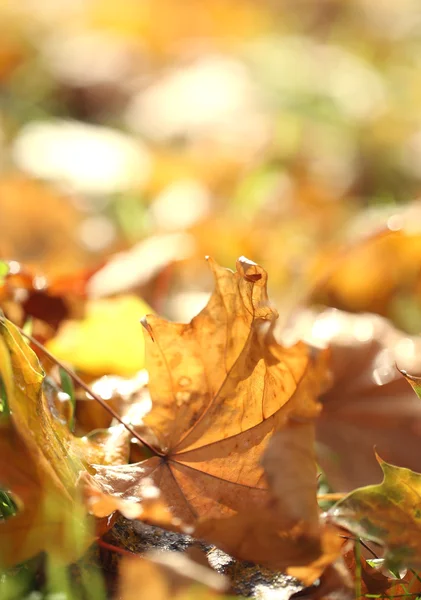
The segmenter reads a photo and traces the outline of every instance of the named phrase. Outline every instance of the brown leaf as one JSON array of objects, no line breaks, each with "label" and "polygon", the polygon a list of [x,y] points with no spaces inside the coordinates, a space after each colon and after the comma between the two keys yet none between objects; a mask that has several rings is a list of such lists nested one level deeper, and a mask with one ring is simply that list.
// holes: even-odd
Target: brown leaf
[{"label": "brown leaf", "polygon": [[[296,600],[300,598],[315,600],[334,600],[338,598],[342,600],[351,600],[355,599],[353,581],[343,561],[340,560],[335,563],[328,566],[322,574],[318,583],[294,593],[290,598]],[[299,573],[295,576],[299,577]]]},{"label": "brown leaf", "polygon": [[258,514],[247,507],[241,509],[234,516],[222,519],[206,519],[198,523],[195,533],[198,537],[203,537],[226,549],[235,547],[238,556],[252,558],[256,563],[265,564],[281,570],[288,568],[288,573],[302,580],[307,586],[318,578],[327,566],[336,560],[344,543],[340,537],[336,528],[324,525],[320,520],[316,497],[317,487],[317,477],[314,447],[314,427],[312,423],[300,423],[290,422],[270,439],[262,460],[268,486],[268,491],[261,501]]},{"label": "brown leaf", "polygon": [[396,363],[411,370],[411,366],[420,354],[420,341],[396,329],[384,318],[371,314],[354,315],[333,309],[329,309],[319,314],[310,312],[297,315],[292,328],[296,335],[318,346],[329,345],[331,354],[332,386],[319,398],[324,408],[316,424],[316,437],[318,445],[318,461],[325,472],[330,485],[336,490],[345,491],[381,481],[382,473],[375,458],[374,449],[388,462],[417,471],[421,470],[421,403],[396,367]]},{"label": "brown leaf", "polygon": [[77,211],[65,195],[57,193],[49,185],[21,176],[13,176],[0,180],[0,204],[2,216],[0,226],[0,256],[5,259],[20,261],[48,275],[53,275],[78,269],[90,259],[87,251],[82,248],[77,237],[78,226],[81,220]]},{"label": "brown leaf", "polygon": [[377,595],[383,598],[401,597],[407,595],[408,597],[415,596],[421,591],[421,581],[417,573],[412,570],[408,570],[402,578],[398,579],[392,576],[391,572],[384,568],[383,562],[380,562],[379,567],[375,568],[369,564],[361,552],[357,556],[355,546],[348,551],[343,556],[345,564],[351,577],[355,580],[358,576],[360,566],[360,580],[359,587],[361,591],[361,599],[365,598],[369,595]]},{"label": "brown leaf", "polygon": [[49,325],[54,330],[69,314],[70,304],[64,296],[53,291],[44,276],[33,272],[16,261],[11,261],[7,263],[9,271],[2,279],[0,287],[0,300],[2,311],[16,323],[24,324],[29,318],[38,319]]},{"label": "brown leaf", "polygon": [[157,600],[165,600],[197,598],[207,599],[214,598],[228,588],[228,582],[226,578],[180,553],[170,552],[151,552],[144,558],[126,558],[121,562],[120,569],[119,598],[123,600],[137,600],[141,597],[150,598]]},{"label": "brown leaf", "polygon": [[141,484],[142,488],[142,501],[134,503],[133,501],[122,499],[114,495],[104,493],[94,479],[89,476],[86,471],[81,473],[79,482],[83,491],[85,505],[87,506],[91,514],[99,518],[105,517],[118,510],[125,517],[131,519],[137,519],[150,520],[164,527],[170,527],[175,528],[174,518],[169,510],[160,497],[160,491],[151,481],[146,478],[142,480]]},{"label": "brown leaf", "polygon": [[0,306],[6,316],[16,324],[23,326],[29,318],[32,322],[32,328],[36,335],[45,338],[51,337],[64,319],[79,317],[83,314],[86,297],[86,284],[99,267],[75,272],[70,275],[63,275],[47,278],[44,272],[32,269],[14,260],[4,262],[10,271],[2,277],[0,283]]},{"label": "brown leaf", "polygon": [[[164,500],[176,518],[196,529],[196,534],[210,540],[238,558],[257,560],[284,567],[291,557],[296,561],[287,564],[306,564],[320,555],[320,548],[315,497],[316,476],[313,458],[303,457],[306,486],[301,490],[304,516],[294,513],[301,499],[281,507],[280,495],[274,502],[260,461],[272,434],[286,426],[288,419],[310,421],[320,414],[316,396],[326,374],[323,356],[316,361],[305,344],[299,343],[291,348],[283,348],[274,341],[271,330],[263,331],[262,323],[273,323],[277,315],[268,305],[266,290],[266,271],[245,259],[239,259],[236,274],[210,261],[217,287],[204,310],[187,325],[169,323],[155,316],[147,318],[153,337],[146,336],[147,363],[153,407],[144,420],[161,442],[154,457],[137,464],[114,468],[96,467],[95,478],[105,493],[112,493],[123,499],[142,499],[141,481],[146,477],[160,489]],[[285,549],[292,539],[297,543],[296,556],[285,557]],[[289,470],[284,485],[294,486],[295,476]],[[254,538],[247,539],[244,528],[250,520]],[[278,529],[270,521],[271,503]],[[305,438],[296,432],[298,448]],[[311,424],[305,443],[311,445]],[[303,539],[309,542],[300,549],[297,542]],[[289,469],[287,460],[280,469]]]}]

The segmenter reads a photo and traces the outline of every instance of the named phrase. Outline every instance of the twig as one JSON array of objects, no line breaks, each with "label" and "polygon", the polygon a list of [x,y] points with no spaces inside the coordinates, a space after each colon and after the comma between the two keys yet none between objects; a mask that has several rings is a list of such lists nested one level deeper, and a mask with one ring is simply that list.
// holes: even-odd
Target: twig
[{"label": "twig", "polygon": [[364,598],[375,599],[381,599],[406,598],[410,596],[420,596],[420,592],[409,592],[409,593],[393,595],[383,594],[366,594],[363,596]]},{"label": "twig", "polygon": [[106,549],[120,554],[132,556],[136,556],[136,554],[131,551],[124,549],[106,542],[101,538],[97,538],[96,542],[99,546]]},{"label": "twig", "polygon": [[359,541],[363,547],[371,553],[375,559],[378,559],[380,557],[360,538],[356,538],[349,536],[344,535],[340,535],[339,537],[356,542]]}]

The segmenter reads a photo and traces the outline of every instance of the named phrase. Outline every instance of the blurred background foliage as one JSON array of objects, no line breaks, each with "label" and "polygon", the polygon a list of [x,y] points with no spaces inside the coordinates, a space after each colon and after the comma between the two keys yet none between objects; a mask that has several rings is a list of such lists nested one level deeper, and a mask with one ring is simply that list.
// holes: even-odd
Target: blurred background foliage
[{"label": "blurred background foliage", "polygon": [[417,203],[421,182],[421,12],[418,0],[351,0],[118,0],[22,0],[16,3],[0,0],[0,258],[19,262],[48,278],[86,272],[106,263],[115,252],[126,252],[103,278],[90,280],[88,295],[96,298],[136,289],[156,311],[175,319],[188,319],[202,306],[211,282],[202,256],[208,254],[229,267],[241,253],[262,264],[270,273],[271,295],[285,313],[303,299],[356,311],[370,310],[389,316],[400,326],[415,333],[421,326],[421,241],[417,229],[420,214]]}]

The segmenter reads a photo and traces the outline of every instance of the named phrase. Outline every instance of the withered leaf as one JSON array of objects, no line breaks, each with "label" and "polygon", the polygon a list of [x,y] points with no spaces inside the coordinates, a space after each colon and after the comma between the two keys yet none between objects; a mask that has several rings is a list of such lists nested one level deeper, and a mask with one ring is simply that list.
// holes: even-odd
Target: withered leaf
[{"label": "withered leaf", "polygon": [[261,461],[268,486],[266,497],[262,497],[258,515],[251,510],[240,510],[233,516],[222,519],[205,519],[196,526],[196,534],[224,547],[235,547],[239,556],[252,558],[256,562],[283,570],[287,568],[287,572],[308,585],[318,579],[328,565],[335,561],[339,555],[344,542],[339,536],[336,528],[326,525],[320,518],[316,495],[317,490],[316,465],[314,445],[314,425],[310,423],[300,423],[291,421],[271,438]]},{"label": "withered leaf", "polygon": [[316,435],[319,463],[326,474],[329,483],[336,491],[349,491],[360,486],[380,482],[382,474],[374,455],[373,448],[388,462],[417,471],[421,470],[421,403],[395,365],[409,366],[419,358],[421,347],[420,340],[409,336],[393,327],[387,320],[377,315],[367,314],[355,315],[334,309],[329,309],[317,314],[311,311],[296,314],[290,333],[318,346],[328,345],[330,349],[331,386],[319,397],[324,408],[316,422]]},{"label": "withered leaf", "polygon": [[411,569],[407,570],[404,576],[400,578],[393,577],[391,572],[384,568],[384,559],[376,559],[376,567],[372,566],[372,562],[367,561],[362,554],[362,548],[357,553],[355,546],[344,554],[343,558],[349,574],[354,579],[359,572],[361,595],[357,600],[361,600],[367,597],[367,595],[376,596],[380,598],[387,598],[411,596],[418,596],[421,591],[421,581],[418,574]]},{"label": "withered leaf", "polygon": [[150,552],[143,558],[124,559],[120,566],[119,598],[123,600],[136,600],[141,597],[150,598],[157,600],[189,599],[196,598],[204,600],[219,597],[221,592],[227,590],[228,582],[226,578],[203,565],[180,553],[168,552]]},{"label": "withered leaf", "polygon": [[[316,478],[314,460],[310,470],[305,470],[308,489],[302,490],[306,525],[300,522],[293,502],[277,511],[278,536],[264,513],[273,500],[260,460],[272,434],[286,426],[288,420],[312,421],[320,412],[316,397],[324,381],[325,371],[324,355],[315,360],[304,342],[285,349],[274,341],[270,326],[278,315],[268,304],[266,289],[267,275],[263,268],[241,257],[235,273],[209,260],[217,286],[204,310],[188,324],[169,323],[155,316],[147,317],[148,328],[154,337],[146,336],[146,357],[153,406],[145,421],[160,441],[154,457],[140,463],[118,467],[96,467],[95,479],[105,493],[111,493],[123,499],[142,499],[141,483],[145,477],[154,483],[177,521],[189,525],[196,534],[211,541],[239,558],[257,560],[284,567],[286,556],[270,550],[271,545],[253,522],[254,538],[247,539],[243,521],[253,516],[271,538],[285,548],[285,540],[280,539],[290,528],[297,541],[302,535],[311,539],[311,549],[298,554],[290,564],[306,564],[321,554],[315,493]],[[290,471],[285,485],[293,484],[293,477]]]}]

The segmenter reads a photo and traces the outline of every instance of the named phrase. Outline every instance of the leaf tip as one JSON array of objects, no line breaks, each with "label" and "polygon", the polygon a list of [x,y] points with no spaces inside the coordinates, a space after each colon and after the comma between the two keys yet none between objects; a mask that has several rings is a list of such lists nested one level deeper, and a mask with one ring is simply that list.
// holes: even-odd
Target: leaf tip
[{"label": "leaf tip", "polygon": [[376,447],[375,445],[373,449],[374,451],[375,457],[380,466],[382,467],[382,465],[386,464],[386,463],[378,453],[376,449]]},{"label": "leaf tip", "polygon": [[141,324],[148,333],[152,341],[155,342],[155,338],[154,337],[152,328],[148,322],[147,320],[147,316],[145,316],[139,320]]},{"label": "leaf tip", "polygon": [[421,377],[411,374],[406,370],[401,368],[395,362],[395,365],[397,369],[406,380],[415,392],[417,394],[418,398],[421,398]]},{"label": "leaf tip", "polygon": [[237,259],[237,270],[245,280],[254,283],[261,280],[263,277],[264,271],[256,262],[252,261],[244,256],[242,256]]},{"label": "leaf tip", "polygon": [[421,382],[421,377],[411,374],[407,371],[406,370],[401,368],[395,363],[396,367],[401,374],[410,382],[419,383]]}]

